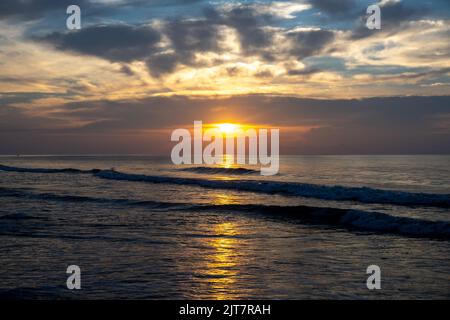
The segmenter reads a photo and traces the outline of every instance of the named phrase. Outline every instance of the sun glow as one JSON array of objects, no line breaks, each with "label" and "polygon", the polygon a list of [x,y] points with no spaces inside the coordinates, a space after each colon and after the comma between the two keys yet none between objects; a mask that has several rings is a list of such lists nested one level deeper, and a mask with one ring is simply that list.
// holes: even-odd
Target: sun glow
[{"label": "sun glow", "polygon": [[238,127],[238,125],[230,123],[222,123],[217,125],[220,131],[221,132],[225,134],[233,134],[236,130]]}]

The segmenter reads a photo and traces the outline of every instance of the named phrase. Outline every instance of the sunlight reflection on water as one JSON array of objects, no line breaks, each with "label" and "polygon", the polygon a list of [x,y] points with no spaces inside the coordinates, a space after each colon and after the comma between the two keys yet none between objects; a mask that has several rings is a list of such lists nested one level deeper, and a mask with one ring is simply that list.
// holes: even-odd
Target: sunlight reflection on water
[{"label": "sunlight reflection on water", "polygon": [[237,253],[238,249],[238,240],[233,237],[239,234],[235,223],[222,223],[214,226],[214,231],[217,236],[208,240],[208,244],[212,246],[215,250],[212,256],[210,256],[206,264],[206,274],[211,278],[210,281],[211,288],[214,293],[213,299],[218,299],[222,300],[230,298],[230,292],[234,292],[233,288],[236,282],[237,271],[236,267],[240,265],[240,257]]}]

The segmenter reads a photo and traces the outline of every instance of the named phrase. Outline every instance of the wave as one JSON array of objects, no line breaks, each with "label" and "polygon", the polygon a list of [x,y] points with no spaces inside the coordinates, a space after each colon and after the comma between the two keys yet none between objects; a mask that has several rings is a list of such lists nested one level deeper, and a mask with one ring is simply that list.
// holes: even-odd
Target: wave
[{"label": "wave", "polygon": [[425,206],[450,208],[450,194],[415,193],[409,192],[378,189],[366,187],[351,187],[318,185],[293,182],[272,181],[262,180],[220,180],[197,178],[186,178],[167,176],[157,176],[119,172],[114,170],[104,170],[94,169],[90,170],[68,169],[29,169],[4,166],[0,165],[0,170],[7,171],[49,173],[72,173],[91,174],[98,178],[112,180],[135,182],[157,183],[181,185],[190,185],[215,189],[222,189],[284,195],[335,201],[354,201],[364,203],[390,204],[394,205],[413,206]]},{"label": "wave", "polygon": [[[69,195],[61,195],[46,193],[36,193],[24,190],[0,188],[0,196],[23,197],[45,200],[68,202],[83,202],[129,206],[145,207],[153,210],[198,212],[202,211],[223,212],[237,212],[247,214],[255,214],[270,218],[279,219],[311,225],[317,225],[334,227],[356,231],[365,231],[384,234],[391,234],[414,237],[450,240],[450,221],[432,221],[415,218],[402,217],[389,215],[384,213],[323,207],[301,206],[284,206],[249,204],[230,204],[222,205],[179,203],[125,199],[98,198],[92,197]],[[0,223],[4,220],[19,220],[33,219],[34,217],[21,214],[14,214],[0,217]]]},{"label": "wave", "polygon": [[218,174],[239,175],[243,175],[260,174],[260,171],[258,170],[249,169],[245,168],[233,168],[213,167],[191,167],[187,168],[183,168],[178,171],[191,172],[203,174]]},{"label": "wave", "polygon": [[110,170],[102,170],[94,174],[97,177],[105,179],[138,182],[160,183],[184,185],[193,185],[207,188],[237,190],[271,194],[278,194],[326,200],[343,201],[356,201],[364,203],[371,203],[390,204],[412,206],[429,206],[450,208],[450,194],[415,193],[368,188],[369,187],[352,187],[334,186],[316,185],[292,182],[270,181],[244,180],[216,180],[192,178],[184,178],[164,176],[154,176],[123,173]]},{"label": "wave", "polygon": [[415,237],[435,238],[440,239],[450,240],[450,222],[444,221],[432,221],[414,218],[394,216],[378,212],[342,209],[323,207],[297,206],[277,206],[255,205],[216,205],[214,206],[206,206],[201,209],[205,210],[212,209],[217,210],[251,212],[269,215],[268,216],[288,219],[290,221],[297,221],[308,224],[334,226],[359,231],[367,231]]},{"label": "wave", "polygon": [[78,169],[72,168],[52,169],[50,168],[23,168],[0,165],[0,170],[3,171],[17,172],[28,173],[63,173],[82,174],[86,174],[98,172],[100,171],[99,169],[85,170]]},{"label": "wave", "polygon": [[[12,188],[6,188],[0,187],[0,197],[16,197],[36,200],[51,201],[72,202],[104,204],[108,204],[128,206],[143,206],[154,209],[176,209],[183,204],[165,202],[142,200],[119,199],[91,197],[87,196],[57,194],[51,193],[35,193],[26,189]],[[3,217],[9,218],[9,216],[5,216]]]}]

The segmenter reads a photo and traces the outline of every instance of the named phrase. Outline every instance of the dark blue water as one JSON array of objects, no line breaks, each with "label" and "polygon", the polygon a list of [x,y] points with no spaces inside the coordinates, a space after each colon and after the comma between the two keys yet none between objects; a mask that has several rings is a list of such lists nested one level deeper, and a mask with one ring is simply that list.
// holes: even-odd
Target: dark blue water
[{"label": "dark blue water", "polygon": [[[0,157],[0,230],[1,240],[0,296],[24,298],[47,298],[230,299],[253,298],[278,299],[321,298],[450,298],[450,156],[318,157],[282,157],[280,176],[260,177],[257,167],[175,167],[165,158],[129,156],[125,157]],[[66,267],[74,264],[80,266],[82,273],[82,290],[74,293],[66,289]],[[366,267],[373,264],[380,265],[382,272],[382,291],[369,291],[366,286]]]}]

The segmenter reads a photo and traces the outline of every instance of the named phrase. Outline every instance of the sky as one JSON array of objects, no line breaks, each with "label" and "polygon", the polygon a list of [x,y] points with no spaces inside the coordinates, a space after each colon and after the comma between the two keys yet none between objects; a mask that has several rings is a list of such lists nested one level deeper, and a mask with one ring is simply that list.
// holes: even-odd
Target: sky
[{"label": "sky", "polygon": [[[235,122],[262,127],[280,128],[280,152],[287,154],[389,154],[450,153],[450,4],[445,0],[314,0],[280,1],[126,0],[1,0],[0,5],[0,154],[171,154],[170,132],[177,128],[191,128],[195,119],[206,123]],[[66,7],[76,3],[81,9],[81,30],[67,30]],[[381,30],[368,30],[366,8],[377,3],[381,9]]]}]

